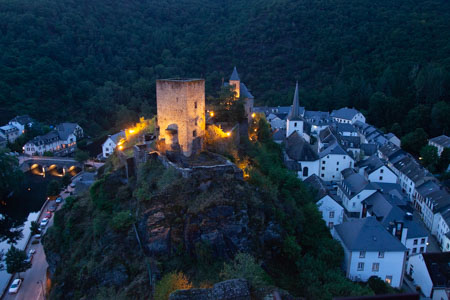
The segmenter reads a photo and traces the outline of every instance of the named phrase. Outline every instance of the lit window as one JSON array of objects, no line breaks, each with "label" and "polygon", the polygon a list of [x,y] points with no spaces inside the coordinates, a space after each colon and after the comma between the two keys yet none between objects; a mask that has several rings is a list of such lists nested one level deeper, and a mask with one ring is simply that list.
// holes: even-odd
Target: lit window
[{"label": "lit window", "polygon": [[386,276],[385,281],[387,284],[391,285],[392,283],[392,276]]}]

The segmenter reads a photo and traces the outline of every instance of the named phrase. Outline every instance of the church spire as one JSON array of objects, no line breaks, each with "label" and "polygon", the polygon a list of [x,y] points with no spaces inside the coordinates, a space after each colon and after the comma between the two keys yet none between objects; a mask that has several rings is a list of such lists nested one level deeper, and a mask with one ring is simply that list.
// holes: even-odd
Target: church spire
[{"label": "church spire", "polygon": [[235,66],[230,78],[230,81],[240,81],[240,79],[237,71],[236,66]]},{"label": "church spire", "polygon": [[298,81],[297,81],[294,95],[293,104],[289,115],[289,119],[293,119],[301,117],[300,116],[299,102],[298,85]]}]

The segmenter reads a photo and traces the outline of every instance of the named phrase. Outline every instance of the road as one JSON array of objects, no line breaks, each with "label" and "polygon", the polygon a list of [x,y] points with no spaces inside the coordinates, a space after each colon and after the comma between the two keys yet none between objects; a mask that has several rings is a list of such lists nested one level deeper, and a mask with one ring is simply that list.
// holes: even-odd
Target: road
[{"label": "road", "polygon": [[[8,300],[33,300],[44,299],[44,296],[42,292],[45,285],[48,265],[43,247],[41,243],[33,245],[31,244],[32,238],[26,248],[27,254],[30,249],[35,249],[36,251],[32,260],[32,267],[25,272],[20,274],[23,282],[17,294],[7,294],[1,299]],[[47,210],[51,205],[55,203],[54,201],[49,201],[44,209]],[[46,229],[53,225],[53,215],[46,228]],[[60,195],[65,199],[69,194],[65,192]],[[41,216],[39,222],[45,216],[45,212]],[[60,203],[58,210],[62,205]],[[17,273],[14,278],[18,277]]]}]

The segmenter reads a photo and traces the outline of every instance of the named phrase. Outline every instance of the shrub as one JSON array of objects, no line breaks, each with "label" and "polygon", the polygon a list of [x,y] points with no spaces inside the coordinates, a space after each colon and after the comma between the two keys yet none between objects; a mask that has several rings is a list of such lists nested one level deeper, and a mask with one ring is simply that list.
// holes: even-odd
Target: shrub
[{"label": "shrub", "polygon": [[125,210],[115,214],[111,221],[111,226],[115,231],[120,232],[128,231],[133,223],[135,222],[135,218],[134,218],[129,210]]},{"label": "shrub", "polygon": [[172,292],[182,289],[191,289],[192,285],[187,278],[182,272],[172,272],[163,276],[163,278],[156,284],[154,298],[156,300],[167,300]]},{"label": "shrub", "polygon": [[234,259],[231,263],[225,263],[222,271],[220,275],[224,280],[227,280],[237,278],[243,278],[247,280],[254,287],[259,287],[269,284],[270,278],[266,272],[257,263],[254,257],[249,254],[245,253],[238,253]]}]

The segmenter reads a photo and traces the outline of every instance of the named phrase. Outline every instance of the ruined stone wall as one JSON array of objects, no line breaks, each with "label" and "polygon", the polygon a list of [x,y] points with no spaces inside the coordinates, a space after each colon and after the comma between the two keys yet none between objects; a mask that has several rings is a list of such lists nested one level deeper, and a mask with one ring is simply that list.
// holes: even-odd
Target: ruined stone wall
[{"label": "ruined stone wall", "polygon": [[156,86],[157,100],[157,111],[159,131],[159,139],[165,139],[167,144],[171,144],[172,137],[166,129],[177,129],[177,134],[178,142],[184,155],[189,157],[192,153],[194,140],[198,137],[202,138],[205,133],[205,81],[202,79],[166,79],[162,80],[157,80]]}]

